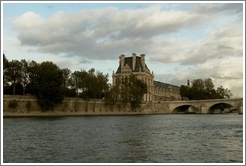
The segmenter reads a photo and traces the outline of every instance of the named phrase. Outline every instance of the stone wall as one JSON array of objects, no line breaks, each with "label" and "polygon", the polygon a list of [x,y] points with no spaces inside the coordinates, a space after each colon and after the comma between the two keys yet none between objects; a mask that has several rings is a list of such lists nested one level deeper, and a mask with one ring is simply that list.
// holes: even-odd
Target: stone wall
[{"label": "stone wall", "polygon": [[[62,103],[56,106],[53,111],[51,110],[43,112],[41,108],[38,104],[36,98],[29,96],[4,96],[3,101],[3,113],[4,117],[23,116],[42,116],[40,115],[49,116],[56,116],[79,115],[112,115],[145,114],[169,114],[176,109],[187,108],[189,112],[193,112],[205,114],[210,113],[209,109],[214,105],[220,103],[226,103],[234,107],[233,108],[238,110],[238,113],[243,114],[243,104],[242,106],[243,99],[226,99],[191,101],[161,101],[145,102],[141,104],[140,108],[132,111],[130,104],[114,103],[116,104],[107,104],[102,100],[94,100],[86,101],[79,98],[65,98]],[[9,107],[9,103],[14,100],[17,100],[18,106],[14,109]],[[27,108],[27,103],[31,103],[30,109]],[[213,111],[216,113],[216,110]]]},{"label": "stone wall", "polygon": [[[79,98],[65,98],[61,104],[56,105],[53,111],[49,110],[45,112],[43,112],[40,106],[39,106],[36,98],[31,96],[5,96],[4,94],[3,103],[3,115],[6,116],[10,116],[14,115],[18,116],[30,116],[34,115],[39,116],[42,112],[42,115],[53,115],[51,114],[58,115],[99,115],[103,114],[107,115],[114,114],[148,114],[152,112],[151,110],[145,109],[146,105],[147,104],[142,104],[141,107],[135,110],[132,110],[130,105],[129,104],[125,105],[120,103],[112,104],[106,104],[104,101],[100,100],[94,100],[86,101]],[[17,101],[18,105],[15,109],[9,107],[9,103],[14,100],[15,100]],[[31,105],[29,109],[28,110],[27,103],[31,101]]]}]

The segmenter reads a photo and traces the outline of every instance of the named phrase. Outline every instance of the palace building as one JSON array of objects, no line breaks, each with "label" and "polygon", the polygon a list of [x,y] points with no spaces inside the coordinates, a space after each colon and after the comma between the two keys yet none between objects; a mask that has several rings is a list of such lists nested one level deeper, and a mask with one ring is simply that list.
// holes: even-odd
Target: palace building
[{"label": "palace building", "polygon": [[117,82],[122,83],[125,78],[132,74],[136,76],[136,77],[146,83],[148,91],[144,96],[143,99],[145,101],[162,101],[179,100],[181,99],[180,94],[180,88],[177,86],[157,81],[154,80],[154,75],[153,70],[151,73],[145,62],[145,54],[140,54],[142,55],[138,56],[134,53],[133,52],[132,57],[125,57],[125,55],[121,55],[119,58],[119,66],[116,72],[112,74],[113,85],[117,84],[115,83]]}]

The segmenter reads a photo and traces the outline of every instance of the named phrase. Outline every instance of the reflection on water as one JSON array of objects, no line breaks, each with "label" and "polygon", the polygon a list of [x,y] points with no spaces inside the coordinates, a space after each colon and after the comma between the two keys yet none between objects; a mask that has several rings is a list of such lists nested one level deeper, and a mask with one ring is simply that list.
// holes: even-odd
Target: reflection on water
[{"label": "reflection on water", "polygon": [[231,163],[243,163],[243,115],[194,115],[150,115],[120,116],[103,116],[48,118],[5,118],[3,122],[3,162],[12,163]]}]

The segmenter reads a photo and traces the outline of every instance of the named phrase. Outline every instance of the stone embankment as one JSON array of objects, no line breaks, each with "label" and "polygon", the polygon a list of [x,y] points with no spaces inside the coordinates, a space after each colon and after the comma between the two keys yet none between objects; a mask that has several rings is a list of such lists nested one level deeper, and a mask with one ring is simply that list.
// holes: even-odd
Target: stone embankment
[{"label": "stone embankment", "polygon": [[[128,115],[151,114],[158,114],[162,112],[153,112],[147,109],[147,103],[143,103],[140,108],[136,109],[137,110],[132,110],[130,105],[124,105],[120,103],[112,104],[107,104],[102,100],[94,100],[86,101],[79,98],[65,98],[62,103],[56,106],[53,111],[51,110],[43,112],[41,108],[38,104],[37,99],[32,96],[22,96],[4,95],[3,100],[3,117],[24,117],[47,116],[73,116],[96,115]],[[17,106],[14,108],[10,108],[9,103],[15,101],[17,102]]]},{"label": "stone embankment", "polygon": [[[183,113],[196,113],[200,114],[217,113],[229,113],[238,112],[239,114],[243,114],[243,98],[229,99],[200,100],[192,101],[160,101],[146,102],[141,104],[139,108],[133,110],[129,104],[116,103],[112,104],[106,103],[102,100],[92,100],[86,101],[79,98],[65,98],[61,104],[56,105],[54,109],[47,111],[43,112],[41,108],[38,104],[37,99],[31,96],[4,96],[3,101],[3,117],[16,117],[39,116],[73,116],[96,115],[129,115],[160,114]],[[222,105],[228,106],[222,109],[219,109],[214,106]]]}]

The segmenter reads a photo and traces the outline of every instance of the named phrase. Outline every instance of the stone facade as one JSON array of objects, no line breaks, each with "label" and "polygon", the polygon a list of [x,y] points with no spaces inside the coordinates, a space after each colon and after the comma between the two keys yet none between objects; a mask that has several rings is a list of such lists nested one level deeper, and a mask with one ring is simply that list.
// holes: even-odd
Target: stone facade
[{"label": "stone facade", "polygon": [[154,100],[157,101],[167,101],[178,100],[182,100],[182,99],[180,95],[180,87],[173,85],[165,83],[160,82],[158,81],[154,81]]},{"label": "stone facade", "polygon": [[146,83],[146,84],[148,88],[148,92],[144,95],[143,100],[146,101],[156,101],[175,100],[179,100],[181,99],[179,91],[179,87],[174,85],[169,84],[156,81],[154,81],[154,75],[153,70],[151,73],[145,62],[145,54],[140,54],[142,55],[138,56],[134,53],[133,52],[132,57],[125,57],[125,55],[121,55],[119,58],[119,66],[116,72],[113,72],[112,76],[113,84],[114,86],[117,82],[122,83],[125,78],[132,74],[136,76],[139,79]]}]

